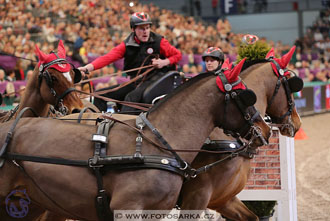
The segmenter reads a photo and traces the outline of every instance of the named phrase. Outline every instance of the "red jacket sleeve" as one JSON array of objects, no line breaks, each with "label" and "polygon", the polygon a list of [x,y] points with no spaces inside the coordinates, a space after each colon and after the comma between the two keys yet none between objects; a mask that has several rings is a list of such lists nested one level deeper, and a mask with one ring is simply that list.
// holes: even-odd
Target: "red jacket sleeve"
[{"label": "red jacket sleeve", "polygon": [[99,69],[116,61],[124,57],[124,55],[126,51],[126,47],[124,42],[122,42],[122,43],[113,48],[110,52],[104,55],[99,57],[91,63],[94,67],[94,71],[95,70]]},{"label": "red jacket sleeve", "polygon": [[169,59],[171,65],[172,64],[176,64],[180,61],[182,56],[180,51],[173,46],[164,38],[163,37],[160,43],[160,54],[165,56],[165,57]]}]

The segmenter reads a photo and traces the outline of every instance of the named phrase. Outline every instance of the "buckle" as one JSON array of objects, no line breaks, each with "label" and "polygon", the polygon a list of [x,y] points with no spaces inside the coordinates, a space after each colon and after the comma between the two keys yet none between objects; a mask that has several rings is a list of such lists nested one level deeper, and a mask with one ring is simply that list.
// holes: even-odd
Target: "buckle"
[{"label": "buckle", "polygon": [[103,135],[99,134],[93,134],[92,139],[93,142],[96,142],[107,143],[107,137]]},{"label": "buckle", "polygon": [[98,161],[98,158],[94,156],[93,158],[89,158],[88,160],[88,164],[90,168],[99,168],[105,166],[103,165],[97,165]]}]

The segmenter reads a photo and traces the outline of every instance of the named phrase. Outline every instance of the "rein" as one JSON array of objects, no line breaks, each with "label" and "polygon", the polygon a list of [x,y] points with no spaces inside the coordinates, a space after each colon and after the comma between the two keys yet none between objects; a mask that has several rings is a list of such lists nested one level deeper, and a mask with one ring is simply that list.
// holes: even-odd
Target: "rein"
[{"label": "rein", "polygon": [[135,82],[140,79],[146,76],[147,74],[155,69],[155,66],[151,65],[153,66],[147,70],[143,73],[139,75],[138,75],[129,81],[124,83],[119,86],[115,88],[110,89],[96,92],[93,93],[97,94],[104,94],[110,92],[116,91],[134,82]]},{"label": "rein", "polygon": [[[100,79],[105,78],[103,77],[114,76],[118,76],[119,73],[122,73],[120,72],[116,72],[118,73],[112,73],[114,74],[107,75],[91,78],[84,80],[83,80],[78,83],[75,84],[79,84],[89,82],[93,80]],[[147,68],[154,67],[154,65],[145,65],[147,66],[143,66],[136,68],[134,68],[129,70],[125,70],[125,73],[134,72],[132,71],[141,70]]]}]

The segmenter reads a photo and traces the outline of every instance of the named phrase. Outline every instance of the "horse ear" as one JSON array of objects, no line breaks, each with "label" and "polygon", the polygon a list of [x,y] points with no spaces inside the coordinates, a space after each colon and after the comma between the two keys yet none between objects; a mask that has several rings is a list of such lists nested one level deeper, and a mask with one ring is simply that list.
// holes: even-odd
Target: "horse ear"
[{"label": "horse ear", "polygon": [[36,45],[36,49],[35,52],[39,59],[39,63],[41,63],[46,60],[47,56],[47,55],[40,50],[38,46],[39,45]]},{"label": "horse ear", "polygon": [[242,102],[247,106],[251,106],[255,104],[257,99],[256,95],[255,94],[252,90],[248,89],[244,90],[242,90],[238,95],[241,99]]},{"label": "horse ear", "polygon": [[285,68],[287,66],[291,59],[295,50],[296,46],[293,46],[288,53],[282,56],[279,63],[281,67],[281,68]]},{"label": "horse ear", "polygon": [[66,53],[64,45],[62,41],[63,40],[60,40],[58,45],[58,49],[57,49],[59,57],[62,58],[66,58]]},{"label": "horse ear", "polygon": [[303,80],[300,78],[296,76],[293,77],[289,79],[288,80],[289,87],[291,91],[291,93],[296,92],[298,92],[302,90],[304,85]]},{"label": "horse ear", "polygon": [[274,48],[271,48],[271,49],[267,54],[265,58],[266,59],[268,59],[272,57],[273,59],[275,56]]},{"label": "horse ear", "polygon": [[236,79],[240,73],[244,63],[246,59],[247,58],[245,58],[241,60],[234,68],[231,72],[231,79]]},{"label": "horse ear", "polygon": [[229,58],[226,58],[224,62],[221,67],[221,68],[226,69],[230,69],[230,63]]}]

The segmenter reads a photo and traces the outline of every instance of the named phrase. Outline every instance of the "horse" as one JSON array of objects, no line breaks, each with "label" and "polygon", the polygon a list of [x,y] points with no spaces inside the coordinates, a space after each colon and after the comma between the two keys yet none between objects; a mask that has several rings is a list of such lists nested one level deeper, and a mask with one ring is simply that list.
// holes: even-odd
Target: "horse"
[{"label": "horse", "polygon": [[[229,98],[220,91],[214,74],[210,73],[198,76],[179,87],[159,102],[144,115],[138,116],[139,122],[128,120],[124,124],[114,123],[108,135],[105,147],[107,156],[119,156],[113,159],[123,159],[131,163],[127,165],[121,164],[112,166],[126,166],[122,169],[112,170],[110,165],[104,166],[104,174],[102,178],[103,190],[109,194],[110,200],[108,205],[112,211],[120,209],[127,210],[172,209],[175,205],[184,179],[195,175],[189,165],[197,154],[205,140],[217,125],[251,140],[252,145],[259,146],[265,144],[270,136],[270,128],[252,105],[255,101],[255,94],[250,90],[233,90]],[[5,161],[0,174],[0,202],[3,203],[5,198],[13,189],[24,188],[33,203],[58,215],[74,219],[96,220],[98,216],[96,210],[89,210],[96,205],[95,195],[100,193],[93,171],[100,167],[89,160],[94,154],[92,136],[97,131],[95,126],[62,121],[46,118],[22,118],[13,125],[12,121],[3,123],[0,129],[0,142],[4,143],[8,130],[13,135],[9,145],[1,148],[0,155],[6,159],[15,153],[27,156],[41,156],[45,158],[78,160],[85,163],[83,167],[75,166],[44,164],[20,160],[15,157]],[[147,159],[151,156],[162,156],[160,165],[171,166],[171,170],[157,167],[149,169],[141,167],[129,168],[130,165],[141,164],[130,162],[132,154],[136,153],[139,145],[143,148],[138,152]],[[237,65],[231,73],[238,74],[241,66]],[[147,128],[143,129],[141,122],[145,123]],[[238,98],[240,105],[235,104]],[[6,212],[2,208],[1,214]],[[137,139],[143,133],[143,137]]]},{"label": "horse", "polygon": [[[248,179],[250,171],[250,163],[251,157],[239,156],[229,160],[225,160],[206,172],[201,174],[187,182],[183,186],[181,194],[182,199],[181,208],[190,210],[210,208],[233,220],[259,220],[236,196],[244,187]],[[303,83],[301,79],[289,74],[276,76],[275,72],[282,72],[279,70],[284,70],[291,58],[294,47],[280,59],[276,59],[280,67],[274,70],[272,64],[275,63],[269,60],[250,61],[251,66],[241,72],[240,76],[249,88],[256,92],[257,98],[256,108],[263,114],[267,113],[278,125],[281,134],[292,138],[299,129],[301,125],[301,120],[294,106],[292,92],[296,92],[302,89]],[[229,154],[221,154],[199,153],[192,163],[193,168],[198,168],[225,158]],[[218,129],[217,131],[211,134],[211,139],[216,140],[226,140],[231,139]],[[273,49],[268,53],[267,58],[271,58]],[[255,148],[252,148],[252,154]]]},{"label": "horse", "polygon": [[65,49],[62,41],[59,41],[58,48],[57,47],[58,52],[53,52],[49,54],[43,53],[36,44],[36,53],[39,59],[39,63],[35,67],[33,73],[27,83],[25,91],[17,108],[9,112],[0,119],[1,122],[9,120],[26,107],[30,107],[33,111],[27,111],[22,117],[34,117],[36,116],[45,117],[49,115],[50,104],[54,106],[56,111],[63,115],[69,114],[73,112],[79,112],[79,110],[83,108],[83,104],[75,91],[74,84],[80,81],[81,77],[80,71],[66,61]]}]

